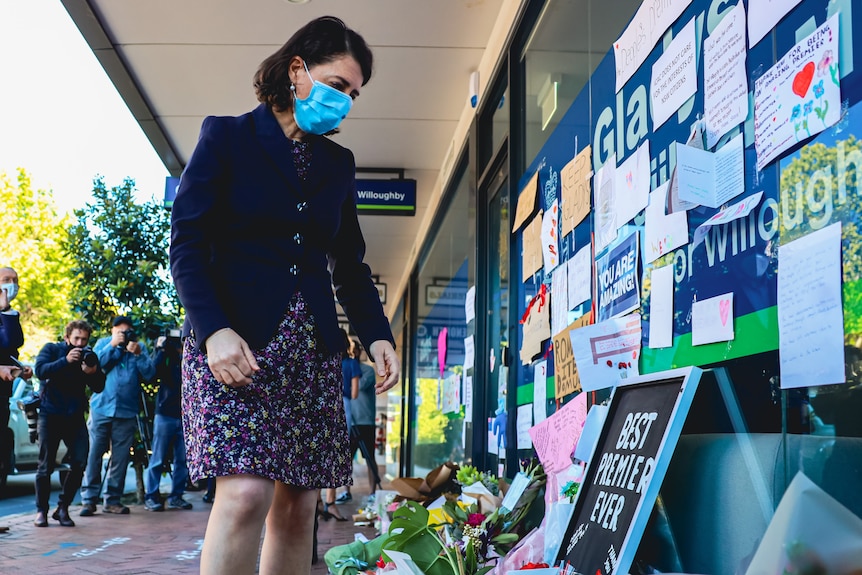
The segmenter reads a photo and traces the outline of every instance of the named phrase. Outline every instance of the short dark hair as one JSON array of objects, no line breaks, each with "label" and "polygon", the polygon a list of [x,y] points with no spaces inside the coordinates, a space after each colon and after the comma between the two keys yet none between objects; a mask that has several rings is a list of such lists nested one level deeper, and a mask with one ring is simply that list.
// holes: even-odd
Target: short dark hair
[{"label": "short dark hair", "polygon": [[83,320],[74,320],[69,322],[66,326],[65,331],[65,336],[69,338],[74,330],[82,330],[87,332],[88,336],[91,335],[93,330],[90,324]]},{"label": "short dark hair", "polygon": [[331,61],[345,55],[351,55],[360,66],[363,77],[363,86],[370,80],[372,73],[373,55],[365,40],[355,31],[347,27],[343,21],[333,16],[324,16],[311,21],[300,29],[276,52],[263,61],[255,74],[253,83],[258,100],[279,111],[291,110],[294,105],[290,89],[289,64],[293,57],[298,56],[303,59],[308,67]]}]

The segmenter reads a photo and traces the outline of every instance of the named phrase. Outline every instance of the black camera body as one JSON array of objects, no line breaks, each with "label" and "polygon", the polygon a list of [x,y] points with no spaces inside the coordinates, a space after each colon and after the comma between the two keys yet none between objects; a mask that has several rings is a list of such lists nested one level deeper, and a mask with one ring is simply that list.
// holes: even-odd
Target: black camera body
[{"label": "black camera body", "polygon": [[125,340],[118,345],[118,348],[125,350],[128,343],[131,342],[135,342],[138,340],[136,332],[132,329],[128,329],[121,332],[124,336]]},{"label": "black camera body", "polygon": [[38,409],[41,404],[41,398],[37,393],[33,392],[17,401],[17,405],[22,412],[24,412],[27,421],[30,443],[35,443],[38,439]]},{"label": "black camera body", "polygon": [[81,348],[82,354],[81,359],[81,363],[89,367],[95,367],[99,365],[99,360],[97,355],[94,351],[92,347],[86,346]]}]

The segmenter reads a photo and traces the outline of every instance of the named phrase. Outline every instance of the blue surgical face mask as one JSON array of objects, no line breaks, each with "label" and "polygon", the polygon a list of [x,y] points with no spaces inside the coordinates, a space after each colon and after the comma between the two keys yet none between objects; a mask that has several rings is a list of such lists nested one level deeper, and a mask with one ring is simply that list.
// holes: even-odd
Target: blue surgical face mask
[{"label": "blue surgical face mask", "polygon": [[332,87],[314,80],[309,73],[307,65],[303,62],[307,74],[313,85],[308,95],[304,100],[297,97],[293,86],[290,87],[294,92],[294,118],[299,128],[304,132],[318,135],[322,135],[336,129],[351,109],[353,101],[350,96]]},{"label": "blue surgical face mask", "polygon": [[18,284],[14,283],[9,283],[5,284],[0,284],[0,289],[6,290],[7,298],[10,301],[15,298],[18,292]]}]

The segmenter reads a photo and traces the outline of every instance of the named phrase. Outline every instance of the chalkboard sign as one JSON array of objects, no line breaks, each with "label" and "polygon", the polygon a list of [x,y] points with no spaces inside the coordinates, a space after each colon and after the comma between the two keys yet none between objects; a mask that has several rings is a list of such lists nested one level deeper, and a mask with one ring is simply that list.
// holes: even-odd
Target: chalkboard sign
[{"label": "chalkboard sign", "polygon": [[557,558],[558,564],[562,562],[561,574],[604,575],[628,572],[654,504],[701,375],[701,370],[695,366],[636,377],[618,385],[612,394],[606,421],[598,440],[576,500],[573,514]]}]

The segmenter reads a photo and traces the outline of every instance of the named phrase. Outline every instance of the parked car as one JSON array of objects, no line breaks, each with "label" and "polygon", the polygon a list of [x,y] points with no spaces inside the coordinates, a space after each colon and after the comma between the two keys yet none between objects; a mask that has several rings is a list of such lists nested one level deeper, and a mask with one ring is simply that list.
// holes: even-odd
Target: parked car
[{"label": "parked car", "polygon": [[[18,378],[13,381],[13,394],[9,400],[10,416],[8,428],[5,432],[5,436],[0,438],[7,445],[12,445],[10,457],[5,461],[0,461],[0,490],[6,486],[7,476],[25,472],[35,472],[38,464],[39,446],[38,442],[31,443],[27,419],[25,414],[18,406],[18,401],[29,396],[34,389],[34,385],[38,389],[38,379],[34,376],[30,381]],[[61,442],[57,457],[58,468],[62,470],[64,466],[62,462],[67,450],[66,446]]]}]

